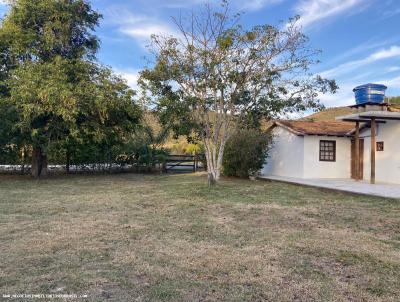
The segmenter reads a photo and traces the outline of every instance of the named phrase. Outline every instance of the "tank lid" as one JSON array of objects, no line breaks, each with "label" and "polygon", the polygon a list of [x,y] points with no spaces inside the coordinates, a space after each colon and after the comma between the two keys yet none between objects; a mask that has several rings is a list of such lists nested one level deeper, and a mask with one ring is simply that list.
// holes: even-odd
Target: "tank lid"
[{"label": "tank lid", "polygon": [[358,90],[369,89],[386,90],[387,88],[387,86],[381,84],[377,84],[369,83],[368,84],[364,84],[356,87],[353,89],[353,93],[354,92]]},{"label": "tank lid", "polygon": [[363,105],[371,103],[374,104],[383,104],[385,99],[385,91],[387,88],[385,85],[369,83],[367,84],[361,85],[354,88],[353,91],[355,95],[355,100],[357,105]]}]

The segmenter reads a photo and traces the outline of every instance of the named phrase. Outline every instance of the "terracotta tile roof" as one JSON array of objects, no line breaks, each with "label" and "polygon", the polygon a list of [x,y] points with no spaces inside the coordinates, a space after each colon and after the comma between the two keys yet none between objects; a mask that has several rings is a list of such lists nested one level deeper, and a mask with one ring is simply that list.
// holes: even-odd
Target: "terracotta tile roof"
[{"label": "terracotta tile roof", "polygon": [[319,122],[305,121],[294,121],[282,120],[280,121],[276,121],[275,124],[283,127],[291,131],[296,134],[301,135],[320,135],[343,136],[347,136],[351,134],[355,127],[354,123],[349,122],[335,121],[323,121]]}]

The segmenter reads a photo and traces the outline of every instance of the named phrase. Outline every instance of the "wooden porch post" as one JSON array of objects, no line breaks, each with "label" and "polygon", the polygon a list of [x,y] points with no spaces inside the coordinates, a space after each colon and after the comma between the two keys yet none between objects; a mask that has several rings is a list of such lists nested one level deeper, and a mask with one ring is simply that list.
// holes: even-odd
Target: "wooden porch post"
[{"label": "wooden porch post", "polygon": [[359,140],[359,121],[356,122],[355,137],[355,178],[356,180],[360,180],[360,159]]},{"label": "wooden porch post", "polygon": [[370,182],[371,184],[375,184],[375,164],[376,146],[376,123],[375,118],[372,118],[371,121],[371,175]]}]

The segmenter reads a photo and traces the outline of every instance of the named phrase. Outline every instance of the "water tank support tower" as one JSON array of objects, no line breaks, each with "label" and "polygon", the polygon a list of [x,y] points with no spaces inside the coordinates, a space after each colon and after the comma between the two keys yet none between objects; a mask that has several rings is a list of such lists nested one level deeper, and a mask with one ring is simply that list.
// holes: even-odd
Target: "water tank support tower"
[{"label": "water tank support tower", "polygon": [[384,123],[395,120],[400,120],[400,112],[390,112],[388,109],[388,105],[385,101],[385,92],[387,88],[385,85],[369,83],[355,87],[353,91],[355,95],[356,104],[349,107],[353,108],[357,108],[359,112],[348,115],[336,117],[337,120],[352,122],[355,122],[354,138],[355,154],[356,180],[361,180],[362,171],[359,171],[360,154],[360,124],[362,124],[370,127],[371,131],[370,140],[371,144],[370,148],[371,152],[370,157],[370,183],[375,184],[376,148],[376,144],[377,128],[378,124]]}]

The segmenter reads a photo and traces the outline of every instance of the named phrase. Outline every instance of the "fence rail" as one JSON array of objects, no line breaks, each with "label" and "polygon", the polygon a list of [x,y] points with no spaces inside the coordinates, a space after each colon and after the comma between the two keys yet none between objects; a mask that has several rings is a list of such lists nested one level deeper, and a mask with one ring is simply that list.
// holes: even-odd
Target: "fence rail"
[{"label": "fence rail", "polygon": [[165,163],[165,167],[164,169],[165,173],[172,172],[187,172],[189,171],[196,172],[199,170],[204,168],[204,164],[203,163],[204,159],[204,155],[198,154],[194,155],[172,155],[168,156],[166,161]]},{"label": "fence rail", "polygon": [[[128,163],[130,164],[124,163],[125,164],[115,162],[107,163],[82,163],[78,164],[72,163],[68,166],[64,164],[48,164],[48,174],[54,174],[99,173],[114,173],[131,172],[136,173],[159,172],[163,173],[188,172],[196,172],[205,169],[204,155],[200,154],[196,155],[169,155],[164,162],[154,162],[152,166],[142,164],[138,162]],[[31,167],[30,164],[18,165],[14,165],[0,164],[0,174],[30,174]]]}]

